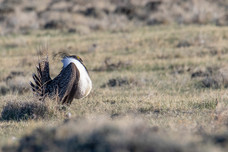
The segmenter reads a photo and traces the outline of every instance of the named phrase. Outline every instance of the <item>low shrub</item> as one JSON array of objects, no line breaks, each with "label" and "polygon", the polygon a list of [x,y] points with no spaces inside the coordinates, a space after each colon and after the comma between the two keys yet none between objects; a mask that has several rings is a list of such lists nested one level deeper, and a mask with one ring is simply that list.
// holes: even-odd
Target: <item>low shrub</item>
[{"label": "low shrub", "polygon": [[111,151],[109,152],[126,151],[145,151],[168,152],[177,152],[184,151],[182,145],[177,142],[169,140],[158,135],[158,129],[152,129],[147,126],[143,123],[131,122],[126,124],[126,119],[125,122],[108,121],[106,120],[102,122],[101,120],[92,121],[84,120],[70,120],[62,125],[52,129],[39,129],[32,132],[31,134],[24,137],[20,140],[19,146],[12,149],[12,147],[6,147],[2,150],[7,151],[12,151],[12,150],[20,152],[23,151],[40,151],[38,152],[47,151],[56,151],[54,152],[66,151],[70,152],[79,151],[90,152],[88,151],[100,152]]},{"label": "low shrub", "polygon": [[52,103],[47,102],[47,103],[42,102],[38,100],[34,99],[34,101],[10,101],[4,106],[2,111],[1,114],[1,119],[4,121],[14,120],[15,121],[25,120],[34,119],[45,119],[57,116],[61,116],[62,115],[62,111],[59,110],[59,105]]}]

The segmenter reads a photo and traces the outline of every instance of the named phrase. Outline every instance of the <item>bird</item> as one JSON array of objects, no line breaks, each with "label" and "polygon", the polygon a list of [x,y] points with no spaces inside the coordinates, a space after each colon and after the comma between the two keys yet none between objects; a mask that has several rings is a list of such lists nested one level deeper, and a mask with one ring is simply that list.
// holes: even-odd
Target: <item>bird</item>
[{"label": "bird", "polygon": [[58,103],[70,105],[72,102],[73,98],[79,99],[83,98],[87,96],[88,96],[91,91],[92,87],[92,83],[89,72],[84,64],[82,59],[79,56],[75,55],[71,55],[65,54],[62,58],[63,67],[62,68],[59,74],[53,79],[52,80],[50,76],[49,65],[48,55],[44,58],[38,62],[38,66],[36,67],[37,71],[37,74],[33,73],[32,78],[33,76],[34,83],[30,82],[31,87],[34,94],[39,97],[40,100],[44,101],[44,100],[47,96],[53,99],[55,98],[56,99]]}]

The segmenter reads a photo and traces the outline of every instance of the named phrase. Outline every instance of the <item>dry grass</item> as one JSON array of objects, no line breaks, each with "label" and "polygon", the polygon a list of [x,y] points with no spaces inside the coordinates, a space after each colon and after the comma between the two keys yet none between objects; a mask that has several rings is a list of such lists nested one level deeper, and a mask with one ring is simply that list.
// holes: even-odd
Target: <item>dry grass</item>
[{"label": "dry grass", "polygon": [[190,24],[194,23],[195,24],[206,24],[211,23],[217,25],[223,25],[227,22],[225,18],[226,12],[226,8],[221,6],[228,4],[224,1],[223,5],[219,5],[218,1],[203,0],[199,1],[195,0],[182,1],[178,0],[172,1],[164,0],[162,4],[160,6],[157,12],[153,13],[150,14],[150,18],[148,21],[149,24],[163,23],[167,24],[169,23]]},{"label": "dry grass", "polygon": [[[201,24],[212,24],[220,26],[228,25],[227,16],[227,10],[228,2],[224,0],[213,1],[213,0],[168,0],[145,0],[138,2],[135,0],[101,0],[98,2],[95,0],[86,1],[80,0],[61,1],[49,0],[42,0],[35,2],[28,3],[28,0],[18,0],[17,2],[4,0],[5,1],[0,1],[0,15],[1,19],[0,24],[0,34],[15,33],[24,33],[28,34],[30,30],[45,29],[59,29],[67,31],[70,33],[87,34],[91,31],[103,30],[122,31],[128,31],[130,26],[147,25],[170,24]],[[8,44],[4,47],[12,48],[17,47],[17,44],[8,45]]]},{"label": "dry grass", "polygon": [[[222,122],[227,119],[226,112],[227,108],[220,110],[222,112],[216,112],[220,103],[228,101],[227,90],[225,83],[227,62],[228,52],[227,46],[228,32],[227,27],[205,26],[163,26],[131,28],[124,32],[103,31],[88,33],[85,36],[77,33],[70,33],[62,31],[38,31],[25,35],[9,35],[0,37],[0,46],[1,50],[0,55],[0,90],[6,88],[10,89],[0,96],[0,107],[2,110],[8,101],[30,101],[29,99],[33,94],[29,91],[22,94],[11,91],[9,86],[21,84],[18,82],[24,82],[23,85],[30,81],[32,73],[34,72],[37,59],[36,53],[36,48],[45,41],[48,42],[49,48],[51,77],[58,75],[62,65],[58,58],[52,59],[52,57],[60,51],[65,50],[71,54],[77,54],[82,58],[90,73],[93,83],[93,90],[89,96],[81,100],[74,100],[71,106],[67,108],[67,112],[71,113],[72,117],[78,117],[85,118],[89,115],[93,115],[95,120],[96,115],[105,115],[110,119],[118,119],[132,115],[143,120],[148,124],[148,128],[153,128],[155,125],[162,132],[167,133],[173,140],[181,138],[187,145],[192,142],[202,141],[203,135],[224,134],[227,130],[227,124]],[[38,127],[53,127],[61,123],[66,118],[64,116],[43,119],[23,121],[1,121],[0,134],[0,145],[19,144],[18,140],[13,140],[13,136],[18,139],[24,135],[32,132],[32,130]],[[216,87],[202,87],[202,80],[208,77],[218,80],[223,85]],[[210,148],[219,151],[225,151],[227,150],[219,145],[202,144],[200,147]],[[8,83],[5,81],[8,76],[12,74],[12,71],[23,71],[23,75],[15,75]],[[110,80],[115,81],[118,87],[100,87],[104,84],[108,86]],[[105,66],[104,62],[107,58],[111,58]],[[100,67],[105,67],[101,70],[93,70]],[[115,68],[108,69],[113,64]],[[129,66],[125,66],[125,63],[129,63]],[[218,77],[215,73],[221,73]],[[117,64],[121,61],[120,67]]]},{"label": "dry grass", "polygon": [[8,101],[4,107],[3,107],[1,115],[1,121],[12,121],[31,120],[31,119],[36,120],[47,119],[60,118],[67,114],[67,112],[66,108],[60,105],[58,105],[52,101],[50,100],[43,102],[35,98],[33,100],[29,101],[22,101],[18,100],[14,101]]},{"label": "dry grass", "polygon": [[158,127],[151,127],[141,120],[129,116],[113,120],[109,118],[100,116],[93,116],[86,119],[76,119],[64,122],[64,123],[54,128],[48,129],[36,129],[30,134],[21,138],[17,146],[5,146],[2,150],[8,152],[15,151],[13,152],[28,151],[38,151],[42,152],[49,151],[67,151],[71,152],[76,151],[88,151],[103,152],[107,151],[114,152],[124,151],[128,152],[133,151],[145,151],[168,152],[195,152],[206,151],[210,152],[217,151],[221,151],[221,149],[228,150],[228,142],[227,133],[216,135],[210,135],[202,133],[198,133],[203,137],[197,140],[185,135],[186,139],[183,140],[183,137],[175,135],[169,132],[166,132]]},{"label": "dry grass", "polygon": [[156,127],[151,128],[147,125],[141,121],[127,118],[120,120],[111,121],[106,118],[102,117],[98,117],[94,119],[81,120],[79,119],[69,121],[55,128],[51,129],[38,129],[32,132],[31,135],[26,136],[20,140],[19,145],[14,147],[4,147],[3,150],[6,151],[42,151],[66,151],[70,152],[77,151],[88,151],[103,152],[108,151],[113,152],[124,151],[128,152],[133,151],[154,151],[159,152],[194,151],[198,151],[198,143],[193,146],[188,145],[181,142],[172,141],[169,137],[164,138],[165,134]]}]

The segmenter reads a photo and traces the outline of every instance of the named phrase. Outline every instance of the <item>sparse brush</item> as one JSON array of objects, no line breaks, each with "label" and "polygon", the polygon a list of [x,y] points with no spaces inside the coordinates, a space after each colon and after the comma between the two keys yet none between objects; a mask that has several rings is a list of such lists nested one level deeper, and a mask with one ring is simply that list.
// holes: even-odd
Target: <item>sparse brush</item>
[{"label": "sparse brush", "polygon": [[[39,129],[34,131],[29,135],[22,138],[18,147],[15,147],[14,151],[34,151],[38,149],[42,152],[43,151],[49,151],[49,150],[58,152],[63,151],[73,152],[74,151],[90,151],[101,152],[108,151],[112,152],[125,151],[147,151],[166,152],[170,152],[183,151],[184,147],[183,145],[171,140],[167,138],[162,137],[157,133],[158,129],[154,129],[149,127],[145,124],[136,120],[134,121],[126,120],[126,119],[115,121],[110,121],[99,117],[95,120],[82,120],[70,121],[62,125],[52,129]],[[3,151],[13,150],[9,147],[5,147]],[[191,147],[190,150],[196,150],[196,147]]]},{"label": "sparse brush", "polygon": [[30,89],[29,85],[25,76],[24,72],[20,71],[11,71],[10,74],[3,79],[5,81],[0,83],[0,95],[5,95],[9,93],[12,93],[23,94],[29,91]]},{"label": "sparse brush", "polygon": [[191,74],[191,78],[197,78],[200,80],[198,81],[197,81],[195,86],[197,87],[208,88],[218,89],[223,87],[227,88],[228,86],[228,81],[227,77],[228,73],[228,67],[221,68],[215,67],[209,67],[205,68],[199,68],[196,70]]},{"label": "sparse brush", "polygon": [[[33,129],[37,128],[54,127],[63,121],[68,107],[62,107],[56,104],[55,99],[51,102],[31,104],[30,113],[27,115],[18,110],[23,108],[28,109],[28,106],[12,102],[41,102],[34,99],[30,99],[31,91],[15,96],[14,92],[10,90],[10,86],[27,83],[33,78],[31,76],[35,69],[37,58],[35,49],[42,38],[50,40],[51,51],[50,56],[57,52],[59,48],[70,48],[71,52],[81,55],[88,65],[88,69],[94,82],[92,93],[86,98],[79,100],[75,100],[70,107],[72,115],[78,117],[85,117],[90,114],[94,114],[93,117],[96,118],[98,114],[106,114],[111,119],[119,119],[123,116],[127,117],[132,114],[136,117],[140,117],[144,120],[151,126],[156,125],[162,133],[167,133],[167,136],[172,136],[172,142],[179,144],[178,136],[181,136],[181,141],[188,143],[194,142],[196,145],[202,138],[201,133],[215,134],[219,132],[223,133],[226,128],[227,114],[227,109],[217,110],[216,103],[221,97],[225,104],[228,100],[228,89],[225,87],[228,83],[227,77],[228,72],[221,68],[227,66],[227,61],[228,53],[227,44],[228,36],[227,27],[209,26],[183,26],[174,25],[168,26],[139,27],[135,28],[129,27],[127,32],[98,31],[95,33],[92,32],[84,35],[72,34],[57,30],[51,31],[32,31],[27,35],[12,35],[0,37],[1,50],[0,53],[0,84],[1,92],[7,92],[5,96],[0,95],[0,107],[4,118],[0,123],[0,147],[11,143],[18,145],[21,137],[25,134],[31,133]],[[46,130],[38,131],[28,136],[28,143],[24,137],[22,147],[34,144],[30,147],[56,147],[56,142],[60,146],[67,147],[78,146],[92,148],[92,146],[103,147],[110,136],[106,136],[102,134],[102,130],[105,131],[104,126],[94,131],[95,123],[83,123],[82,121],[66,125],[66,130],[59,127],[53,130],[59,132],[57,135],[67,137],[54,140],[56,134]],[[141,134],[135,134],[135,131],[129,132],[130,128],[119,127],[111,123],[108,127],[113,126],[116,133],[109,130],[107,134],[117,135],[118,142],[113,142],[110,144],[118,144],[124,147],[128,143],[124,136],[118,136],[119,132],[123,133],[131,133],[138,137],[132,137],[136,143],[132,142],[136,147],[142,142],[147,143],[147,137],[143,138]],[[201,84],[203,79],[210,78],[214,78],[218,74],[222,85],[215,90],[212,86],[206,89]],[[51,67],[50,71],[54,71],[52,77],[56,76],[62,67],[62,63],[56,63],[50,60]],[[107,56],[111,57],[106,66],[116,67],[109,71],[105,69],[101,71],[90,70],[105,65],[104,61]],[[212,148],[212,151],[220,150],[224,152],[228,150],[213,144],[202,144],[202,146]],[[24,75],[18,75],[12,72],[13,78],[8,80],[8,83],[3,81],[12,71],[23,71]],[[24,66],[20,61],[25,58],[30,59],[33,66]],[[96,43],[98,47],[95,52],[87,52],[89,46],[91,46]],[[119,60],[125,63],[130,63],[130,68],[118,64]],[[115,86],[113,88],[101,88],[102,84]],[[89,127],[84,131],[78,131],[78,134],[74,133],[74,129],[83,129]],[[9,48],[5,45],[18,44],[16,48]],[[18,116],[22,113],[20,119],[29,121],[18,121]],[[165,146],[166,144],[161,141],[160,143]],[[195,86],[196,83],[201,85],[201,86]],[[36,110],[36,109],[46,108],[42,110]],[[49,149],[50,152],[56,149]],[[72,117],[69,113],[67,117]],[[221,105],[222,108],[227,106]]]},{"label": "sparse brush", "polygon": [[33,119],[37,120],[38,119],[46,119],[56,117],[60,117],[64,114],[60,111],[59,105],[56,104],[51,102],[47,102],[45,103],[35,99],[32,101],[10,101],[4,106],[2,111],[1,114],[1,119],[4,120],[14,120],[16,121]]},{"label": "sparse brush", "polygon": [[225,102],[219,101],[216,106],[215,113],[216,113],[215,118],[216,119],[218,124],[223,124],[228,125],[228,104]]},{"label": "sparse brush", "polygon": [[132,78],[124,78],[119,77],[111,79],[108,81],[108,82],[102,85],[101,84],[101,88],[110,87],[118,87],[125,86],[140,85],[141,82],[139,80]]},{"label": "sparse brush", "polygon": [[30,87],[28,81],[25,77],[19,76],[17,77],[16,77],[7,81],[7,84],[11,91],[11,92],[21,94],[23,94],[29,91],[30,89]]},{"label": "sparse brush", "polygon": [[151,14],[148,19],[148,23],[149,25],[154,24],[165,24],[169,23],[188,24],[209,24],[223,25],[228,23],[225,19],[226,14],[225,11],[225,7],[221,7],[221,5],[218,5],[218,3],[214,1],[204,0],[196,1],[198,0],[191,0],[185,1],[181,0],[169,1],[163,0],[158,10]]},{"label": "sparse brush", "polygon": [[10,92],[10,88],[4,83],[0,83],[0,95],[5,95]]},{"label": "sparse brush", "polygon": [[131,64],[130,62],[125,62],[127,61],[123,62],[125,61],[120,61],[114,62],[111,58],[107,57],[108,58],[105,58],[103,65],[99,66],[101,67],[95,68],[94,67],[93,71],[112,71],[117,70],[130,68]]},{"label": "sparse brush", "polygon": [[16,77],[21,76],[25,76],[24,72],[20,71],[11,71],[11,72],[5,79],[6,82]]}]

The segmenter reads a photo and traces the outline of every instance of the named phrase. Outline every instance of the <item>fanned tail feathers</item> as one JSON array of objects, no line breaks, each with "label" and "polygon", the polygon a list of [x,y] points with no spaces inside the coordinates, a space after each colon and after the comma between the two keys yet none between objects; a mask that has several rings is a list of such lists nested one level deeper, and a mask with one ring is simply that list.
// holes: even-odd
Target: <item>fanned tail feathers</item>
[{"label": "fanned tail feathers", "polygon": [[45,93],[47,92],[45,92],[47,85],[47,83],[51,81],[50,75],[49,72],[49,64],[48,57],[46,57],[39,61],[39,63],[36,70],[37,70],[37,74],[34,73],[32,76],[34,81],[34,83],[30,82],[30,84],[34,93],[38,96],[42,98],[39,99],[41,99],[45,97]]}]

